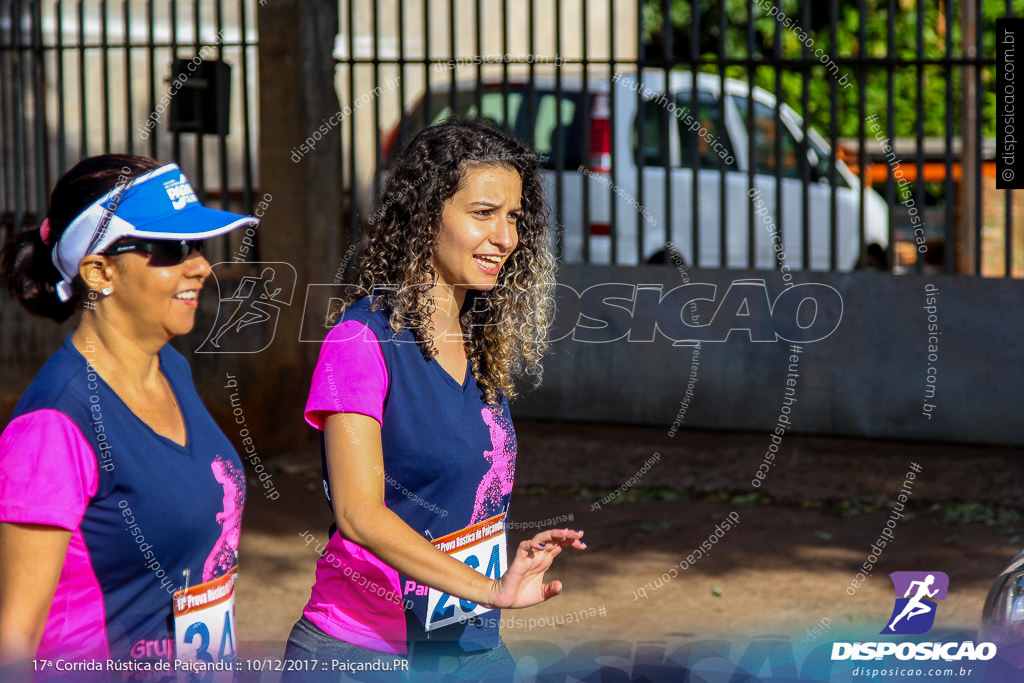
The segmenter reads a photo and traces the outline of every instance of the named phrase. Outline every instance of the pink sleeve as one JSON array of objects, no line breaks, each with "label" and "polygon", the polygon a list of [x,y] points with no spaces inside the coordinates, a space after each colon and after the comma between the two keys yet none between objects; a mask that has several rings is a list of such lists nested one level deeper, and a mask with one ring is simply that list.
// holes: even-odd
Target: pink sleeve
[{"label": "pink sleeve", "polygon": [[92,448],[75,423],[66,415],[56,410],[44,409],[21,415],[10,423],[0,436],[0,522],[29,523],[57,526],[74,531],[80,523],[90,499],[96,492],[98,484],[97,460]]},{"label": "pink sleeve", "polygon": [[388,384],[388,378],[378,339],[372,331],[361,322],[350,320],[333,327],[324,341],[313,377],[308,401],[305,410],[305,419],[313,427],[322,430],[326,418],[330,413],[351,412],[367,415],[382,423],[383,404]]}]

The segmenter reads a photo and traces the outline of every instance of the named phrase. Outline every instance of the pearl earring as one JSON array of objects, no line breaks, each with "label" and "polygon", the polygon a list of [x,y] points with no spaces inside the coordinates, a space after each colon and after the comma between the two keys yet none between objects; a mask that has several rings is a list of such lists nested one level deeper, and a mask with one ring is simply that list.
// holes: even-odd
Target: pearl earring
[{"label": "pearl earring", "polygon": [[101,290],[101,294],[104,296],[108,296],[112,293],[112,289],[109,287],[107,287]]}]

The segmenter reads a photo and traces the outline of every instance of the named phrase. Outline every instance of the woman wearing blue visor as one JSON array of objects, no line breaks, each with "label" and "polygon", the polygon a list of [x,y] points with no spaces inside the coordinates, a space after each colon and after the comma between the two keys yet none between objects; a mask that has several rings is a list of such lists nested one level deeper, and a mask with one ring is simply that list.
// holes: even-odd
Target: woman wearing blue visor
[{"label": "woman wearing blue visor", "polygon": [[81,309],[79,323],[26,389],[0,439],[0,668],[2,674],[45,660],[71,662],[106,661],[104,677],[112,670],[157,671],[178,659],[230,658],[234,652],[233,581],[246,483],[240,458],[198,398],[187,362],[167,342],[193,329],[200,291],[211,270],[201,251],[202,241],[258,221],[254,218],[203,208],[179,167],[136,156],[106,155],[84,159],[61,178],[51,194],[48,216],[40,229],[18,233],[4,250],[0,266],[9,290],[31,313],[62,322]]}]

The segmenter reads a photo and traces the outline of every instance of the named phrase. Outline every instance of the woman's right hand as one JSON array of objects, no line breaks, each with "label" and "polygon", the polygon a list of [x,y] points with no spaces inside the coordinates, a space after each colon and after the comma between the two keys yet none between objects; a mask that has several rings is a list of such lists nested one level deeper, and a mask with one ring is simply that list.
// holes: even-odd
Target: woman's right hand
[{"label": "woman's right hand", "polygon": [[587,546],[580,539],[584,532],[565,529],[545,530],[520,544],[505,574],[497,580],[493,580],[462,562],[442,552],[384,505],[385,486],[380,424],[375,418],[357,413],[331,413],[324,421],[326,459],[330,482],[330,497],[339,534],[344,538],[366,549],[382,562],[415,581],[451,595],[490,607],[526,607],[549,599],[561,592],[561,581],[544,584],[544,574],[564,547],[583,549]]},{"label": "woman's right hand", "polygon": [[586,545],[581,539],[583,532],[566,529],[554,529],[540,532],[531,539],[522,541],[517,548],[515,555],[504,575],[492,583],[492,591],[493,597],[489,604],[498,608],[519,608],[528,607],[547,600],[559,594],[562,589],[562,583],[557,580],[544,584],[544,575],[563,548],[586,549]]}]

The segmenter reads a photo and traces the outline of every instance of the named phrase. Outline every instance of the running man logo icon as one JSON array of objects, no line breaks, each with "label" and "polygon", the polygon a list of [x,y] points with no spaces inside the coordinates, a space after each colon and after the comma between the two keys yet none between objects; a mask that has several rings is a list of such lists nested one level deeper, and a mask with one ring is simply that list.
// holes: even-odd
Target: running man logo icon
[{"label": "running man logo icon", "polygon": [[[274,339],[281,306],[291,305],[297,277],[291,264],[281,262],[237,263],[214,264],[211,271],[219,296],[217,315],[204,342],[196,349],[196,353],[255,353],[266,349]],[[259,275],[228,276],[229,269],[237,269],[239,265],[253,268],[248,271]],[[229,296],[224,296],[225,291],[231,292]]]},{"label": "running man logo icon", "polygon": [[926,633],[933,625],[937,608],[937,600],[945,600],[949,581],[948,576],[942,571],[908,572],[891,572],[890,577],[893,583],[896,596],[894,608],[887,625],[879,634],[919,635]]}]

